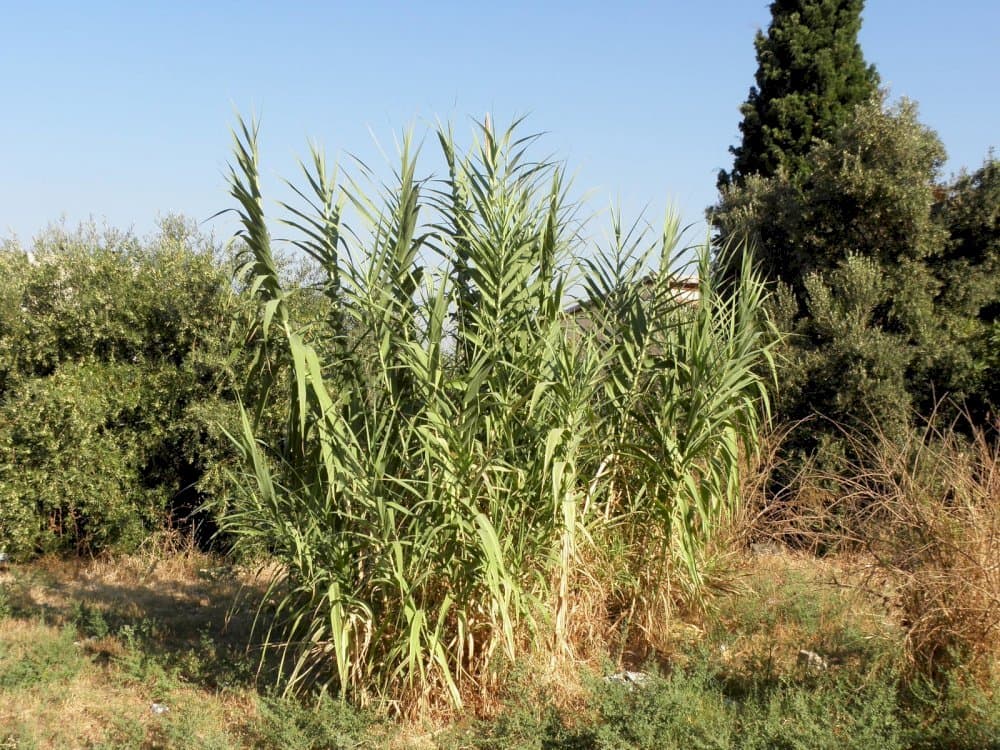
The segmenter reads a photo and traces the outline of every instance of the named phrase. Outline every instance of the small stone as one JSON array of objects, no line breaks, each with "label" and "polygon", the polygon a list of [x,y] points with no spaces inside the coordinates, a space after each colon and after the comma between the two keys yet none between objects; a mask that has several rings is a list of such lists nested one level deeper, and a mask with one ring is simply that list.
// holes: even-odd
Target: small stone
[{"label": "small stone", "polygon": [[170,711],[169,707],[164,704],[160,703],[152,703],[150,707],[151,712],[156,715],[162,715]]},{"label": "small stone", "polygon": [[636,686],[640,686],[647,681],[648,677],[645,673],[626,670],[606,677],[604,681],[608,683],[615,682],[620,683],[632,688]]},{"label": "small stone", "polygon": [[797,662],[799,666],[804,667],[818,671],[822,671],[828,669],[829,665],[827,660],[822,656],[815,652],[807,650],[800,650],[798,653]]}]

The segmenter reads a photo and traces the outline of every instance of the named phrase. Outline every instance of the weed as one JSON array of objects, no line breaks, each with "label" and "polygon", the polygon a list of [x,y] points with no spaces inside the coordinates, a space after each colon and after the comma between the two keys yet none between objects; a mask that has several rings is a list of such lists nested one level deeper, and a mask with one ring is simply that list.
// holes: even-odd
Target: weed
[{"label": "weed", "polygon": [[93,750],[130,750],[143,746],[147,736],[146,727],[137,719],[130,717],[114,717],[103,739],[94,744]]},{"label": "weed", "polygon": [[149,746],[157,748],[184,748],[184,750],[229,750],[234,747],[234,738],[224,729],[206,720],[205,716],[198,712],[196,705],[190,705],[177,710],[173,710],[151,728],[147,742]]},{"label": "weed", "polygon": [[776,688],[764,690],[744,703],[739,723],[741,746],[751,750],[801,750],[817,748],[869,750],[876,747],[882,750],[900,750],[904,747],[902,727],[898,712],[895,681],[885,679],[859,684],[856,679],[835,675],[819,678],[814,684],[804,684],[783,678]]},{"label": "weed", "polygon": [[254,736],[254,748],[281,748],[285,750],[345,750],[364,747],[376,747],[365,740],[372,730],[373,722],[371,718],[346,704],[323,695],[314,705],[305,705],[297,699],[277,697],[264,697],[258,703],[259,717],[249,732]]},{"label": "weed", "polygon": [[636,748],[648,750],[730,748],[736,733],[736,713],[708,665],[702,662],[690,670],[678,670],[664,677],[651,676],[639,688],[615,683],[601,686],[597,693],[597,705],[600,721],[594,733],[594,746],[598,748]]},{"label": "weed", "polygon": [[38,639],[28,643],[10,643],[0,642],[0,691],[10,691],[67,681],[80,672],[85,662],[82,651],[75,642],[77,635],[75,627],[67,626],[62,629],[56,637]]},{"label": "weed", "polygon": [[79,630],[84,636],[97,639],[104,638],[110,634],[110,628],[101,609],[83,601],[74,601],[70,610],[69,619]]},{"label": "weed", "polygon": [[930,750],[943,747],[958,750],[1000,750],[1000,683],[996,680],[984,688],[968,675],[954,672],[936,683],[929,680],[917,680],[910,684],[908,744],[916,750]]},{"label": "weed", "polygon": [[912,674],[944,678],[961,667],[986,676],[1000,654],[1000,475],[1000,443],[991,432],[955,424],[943,426],[933,417],[922,430],[893,441],[877,427],[865,434],[845,432],[843,440],[850,443],[851,462],[844,462],[835,474],[806,464],[788,487],[771,493],[762,477],[781,468],[773,455],[770,466],[757,466],[757,481],[747,488],[753,493],[745,537],[775,540],[828,553],[841,552],[864,555],[869,575],[857,583],[859,588],[878,594],[896,615],[905,632],[905,648]]}]

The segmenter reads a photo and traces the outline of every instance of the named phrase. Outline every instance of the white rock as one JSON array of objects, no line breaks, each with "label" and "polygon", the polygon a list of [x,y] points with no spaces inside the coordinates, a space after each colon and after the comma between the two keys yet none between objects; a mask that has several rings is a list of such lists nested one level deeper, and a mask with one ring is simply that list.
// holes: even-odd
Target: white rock
[{"label": "white rock", "polygon": [[617,682],[632,687],[643,684],[647,681],[648,677],[645,673],[626,670],[615,674],[605,677],[605,683]]},{"label": "white rock", "polygon": [[797,662],[799,666],[806,667],[818,671],[822,671],[828,669],[828,661],[822,656],[815,652],[807,650],[800,650],[798,653]]}]

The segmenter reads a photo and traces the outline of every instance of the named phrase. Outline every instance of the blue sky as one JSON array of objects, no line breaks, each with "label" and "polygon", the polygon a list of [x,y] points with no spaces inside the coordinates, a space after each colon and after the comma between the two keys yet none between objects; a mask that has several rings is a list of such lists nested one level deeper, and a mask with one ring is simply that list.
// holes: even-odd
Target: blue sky
[{"label": "blue sky", "polygon": [[[158,215],[176,211],[201,220],[230,205],[224,178],[235,111],[261,115],[263,169],[270,181],[292,176],[310,138],[324,145],[332,159],[350,152],[388,173],[373,136],[391,157],[394,134],[412,124],[418,134],[441,118],[471,133],[471,118],[492,111],[498,123],[527,114],[527,130],[546,132],[539,153],[566,159],[579,193],[587,193],[595,209],[619,201],[628,216],[644,209],[657,222],[669,200],[678,206],[687,222],[700,222],[702,209],[714,200],[716,171],[731,164],[727,148],[738,136],[739,113],[756,69],[752,35],[769,22],[768,2],[761,0],[686,2],[375,2],[316,3],[142,2],[0,2],[0,239],[16,235],[24,243],[49,223],[63,219],[72,226],[89,217],[144,234],[153,230]],[[950,156],[946,172],[980,165],[991,146],[1000,146],[1000,3],[995,0],[869,0],[861,37],[862,48],[894,95],[919,101],[922,121],[939,132]],[[224,221],[205,226],[228,235]]]}]

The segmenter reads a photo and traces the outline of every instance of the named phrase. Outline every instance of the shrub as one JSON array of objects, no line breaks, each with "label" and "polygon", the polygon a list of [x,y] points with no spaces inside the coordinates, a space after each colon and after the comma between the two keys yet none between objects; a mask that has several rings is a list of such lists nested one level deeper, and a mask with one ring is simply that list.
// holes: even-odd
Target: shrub
[{"label": "shrub", "polygon": [[228,332],[240,309],[225,265],[211,244],[180,219],[167,218],[157,236],[144,243],[131,236],[84,228],[72,234],[56,228],[38,238],[29,252],[10,242],[0,252],[0,538],[9,553],[22,557],[43,551],[133,549],[153,530],[167,523],[180,523],[200,503],[203,493],[225,493],[218,466],[233,452],[215,423],[236,417],[230,386],[239,348]]},{"label": "shrub", "polygon": [[375,747],[374,743],[367,740],[373,733],[373,720],[347,705],[324,696],[314,705],[305,705],[296,699],[284,698],[263,698],[258,701],[259,718],[253,725],[253,747],[268,748],[285,748],[289,750],[346,750],[363,747]]},{"label": "shrub", "polygon": [[735,711],[705,665],[697,669],[689,672],[677,671],[665,678],[651,677],[637,689],[633,686],[609,685],[598,691],[599,725],[596,730],[594,748],[634,748],[648,750],[689,748],[703,750],[732,747],[737,733]]},{"label": "shrub", "polygon": [[848,748],[863,749],[877,747],[887,750],[902,750],[905,746],[896,688],[890,679],[859,683],[853,679],[834,676],[820,679],[816,685],[805,685],[786,680],[775,690],[765,692],[745,705],[740,727],[742,739],[738,746],[749,749]]}]

